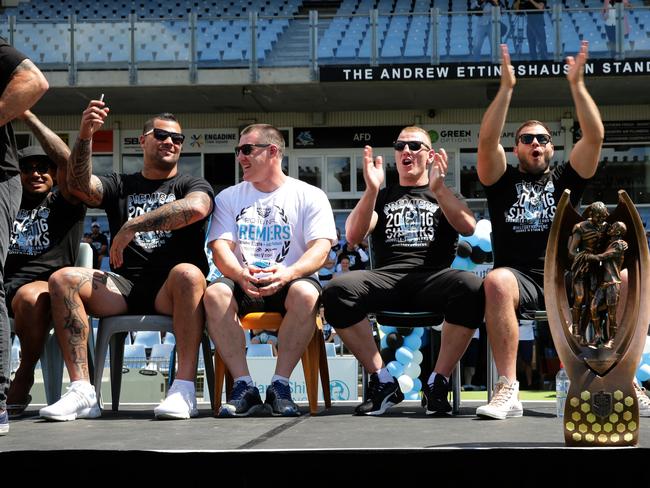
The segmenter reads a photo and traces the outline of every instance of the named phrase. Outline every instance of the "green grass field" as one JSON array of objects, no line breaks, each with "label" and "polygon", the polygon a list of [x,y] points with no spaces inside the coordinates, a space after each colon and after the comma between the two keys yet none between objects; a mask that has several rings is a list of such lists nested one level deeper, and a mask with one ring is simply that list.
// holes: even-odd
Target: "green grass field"
[{"label": "green grass field", "polygon": [[[540,391],[521,390],[520,393],[520,400],[535,401],[555,401],[556,397],[555,391],[550,391],[546,390]],[[487,391],[463,391],[461,394],[461,400],[466,400],[487,401]]]}]

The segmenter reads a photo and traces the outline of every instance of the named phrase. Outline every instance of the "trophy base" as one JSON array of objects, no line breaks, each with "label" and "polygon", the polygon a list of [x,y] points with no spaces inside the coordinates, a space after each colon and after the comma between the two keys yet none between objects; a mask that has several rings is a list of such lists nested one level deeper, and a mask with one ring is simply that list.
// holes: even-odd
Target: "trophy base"
[{"label": "trophy base", "polygon": [[638,445],[639,419],[638,405],[633,385],[623,387],[619,385],[608,385],[600,377],[600,381],[591,381],[589,387],[583,384],[581,388],[571,386],[566,400],[564,416],[564,433],[566,446],[592,447],[599,446],[634,446]]}]

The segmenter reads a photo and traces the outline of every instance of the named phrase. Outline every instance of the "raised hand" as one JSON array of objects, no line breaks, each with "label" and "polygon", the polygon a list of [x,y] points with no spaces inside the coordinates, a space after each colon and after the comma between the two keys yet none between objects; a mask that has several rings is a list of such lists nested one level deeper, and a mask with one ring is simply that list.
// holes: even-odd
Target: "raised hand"
[{"label": "raised hand", "polygon": [[501,65],[501,81],[500,79],[501,86],[504,86],[508,88],[513,88],[516,83],[516,79],[513,66],[511,65],[511,61],[508,48],[506,44],[500,44],[501,52],[501,56],[502,60]]},{"label": "raised hand", "polygon": [[105,120],[108,116],[110,110],[103,101],[97,100],[91,100],[87,108],[83,111],[79,134],[79,138],[84,139],[90,139],[97,130],[103,126]]},{"label": "raised hand", "polygon": [[383,165],[383,158],[380,156],[373,158],[373,150],[371,146],[364,146],[363,169],[363,174],[367,189],[374,191],[379,191],[381,185],[384,181],[385,175]]},{"label": "raised hand", "polygon": [[566,59],[566,63],[569,67],[567,74],[567,80],[572,84],[580,83],[584,81],[584,67],[588,58],[588,49],[589,45],[588,41],[582,41],[580,49],[576,56],[568,56]]},{"label": "raised hand", "polygon": [[439,152],[435,152],[429,174],[429,188],[434,194],[444,186],[444,181],[448,167],[448,156],[446,152],[442,147]]}]

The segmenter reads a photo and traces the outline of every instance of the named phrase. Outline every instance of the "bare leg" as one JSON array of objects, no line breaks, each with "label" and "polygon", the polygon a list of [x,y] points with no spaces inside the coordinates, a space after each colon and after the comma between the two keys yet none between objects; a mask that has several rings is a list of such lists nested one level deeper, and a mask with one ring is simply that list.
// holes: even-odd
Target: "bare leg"
[{"label": "bare leg", "polygon": [[485,279],[484,284],[487,305],[485,311],[486,327],[489,341],[494,357],[498,373],[512,381],[516,380],[516,362],[519,334],[516,312],[519,302],[519,290],[515,276],[507,269],[498,268],[490,272]]},{"label": "bare leg", "polygon": [[465,327],[445,322],[443,326],[442,333],[440,352],[433,371],[449,378],[455,367],[467,348],[476,330]]},{"label": "bare leg", "polygon": [[88,333],[89,329],[87,313],[100,317],[126,313],[127,309],[126,301],[106,274],[97,270],[89,270],[85,268],[63,268],[52,275],[48,282],[51,304],[52,315],[55,325],[55,329],[71,381],[85,380],[89,381],[87,350]]},{"label": "bare leg", "polygon": [[368,319],[363,320],[349,327],[336,329],[336,333],[340,336],[344,344],[360,362],[368,373],[375,373],[383,367],[383,362],[372,335],[372,328]]},{"label": "bare leg", "polygon": [[244,332],[238,318],[238,307],[232,292],[229,287],[221,283],[216,283],[207,288],[204,297],[204,304],[208,330],[218,352],[233,377],[250,376],[246,359],[246,344]]},{"label": "bare leg", "polygon": [[286,313],[283,319],[281,328],[279,329],[278,340],[279,350],[275,373],[280,376],[289,377],[306,349],[314,333],[316,315],[317,311],[316,306],[319,297],[316,288],[308,282],[299,281],[290,285],[285,302]]},{"label": "bare leg", "polygon": [[21,360],[20,365],[11,384],[8,396],[7,403],[11,404],[22,403],[26,400],[34,381],[34,368],[40,357],[45,343],[48,337],[50,328],[50,299],[48,289],[48,283],[44,281],[36,281],[20,287],[13,299],[12,304],[15,317],[14,321],[16,333],[20,340],[21,346]]},{"label": "bare leg", "polygon": [[178,357],[178,370],[176,374],[178,380],[195,381],[199,347],[205,321],[202,300],[205,289],[205,278],[200,270],[194,265],[184,263],[175,266],[170,272],[167,279],[161,288],[155,300],[156,311],[173,317],[173,328],[176,339],[176,346]]}]

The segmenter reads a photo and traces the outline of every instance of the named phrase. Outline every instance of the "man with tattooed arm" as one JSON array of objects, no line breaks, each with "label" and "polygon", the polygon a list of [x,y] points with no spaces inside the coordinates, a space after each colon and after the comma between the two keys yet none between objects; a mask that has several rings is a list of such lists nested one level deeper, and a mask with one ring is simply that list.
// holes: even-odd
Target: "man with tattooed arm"
[{"label": "man with tattooed arm", "polygon": [[88,206],[105,209],[113,237],[109,253],[111,272],[78,268],[65,268],[53,274],[49,281],[53,319],[71,381],[68,391],[59,401],[40,410],[40,414],[44,419],[61,421],[98,417],[101,413],[89,377],[86,350],[88,338],[88,314],[99,317],[123,314],[159,313],[172,316],[178,356],[178,372],[165,400],[153,410],[157,419],[186,419],[198,415],[194,381],[196,373],[199,344],[204,325],[203,296],[208,265],[203,248],[204,239],[203,224],[212,209],[212,188],[204,179],[179,174],[177,166],[184,139],[180,125],[173,115],[168,113],[159,114],[148,120],[139,139],[144,158],[142,171],[134,174],[113,174],[99,177],[92,174],[91,154],[93,133],[103,125],[110,110],[103,101],[93,100],[83,113],[80,130],[68,166],[68,185],[71,192]]}]

